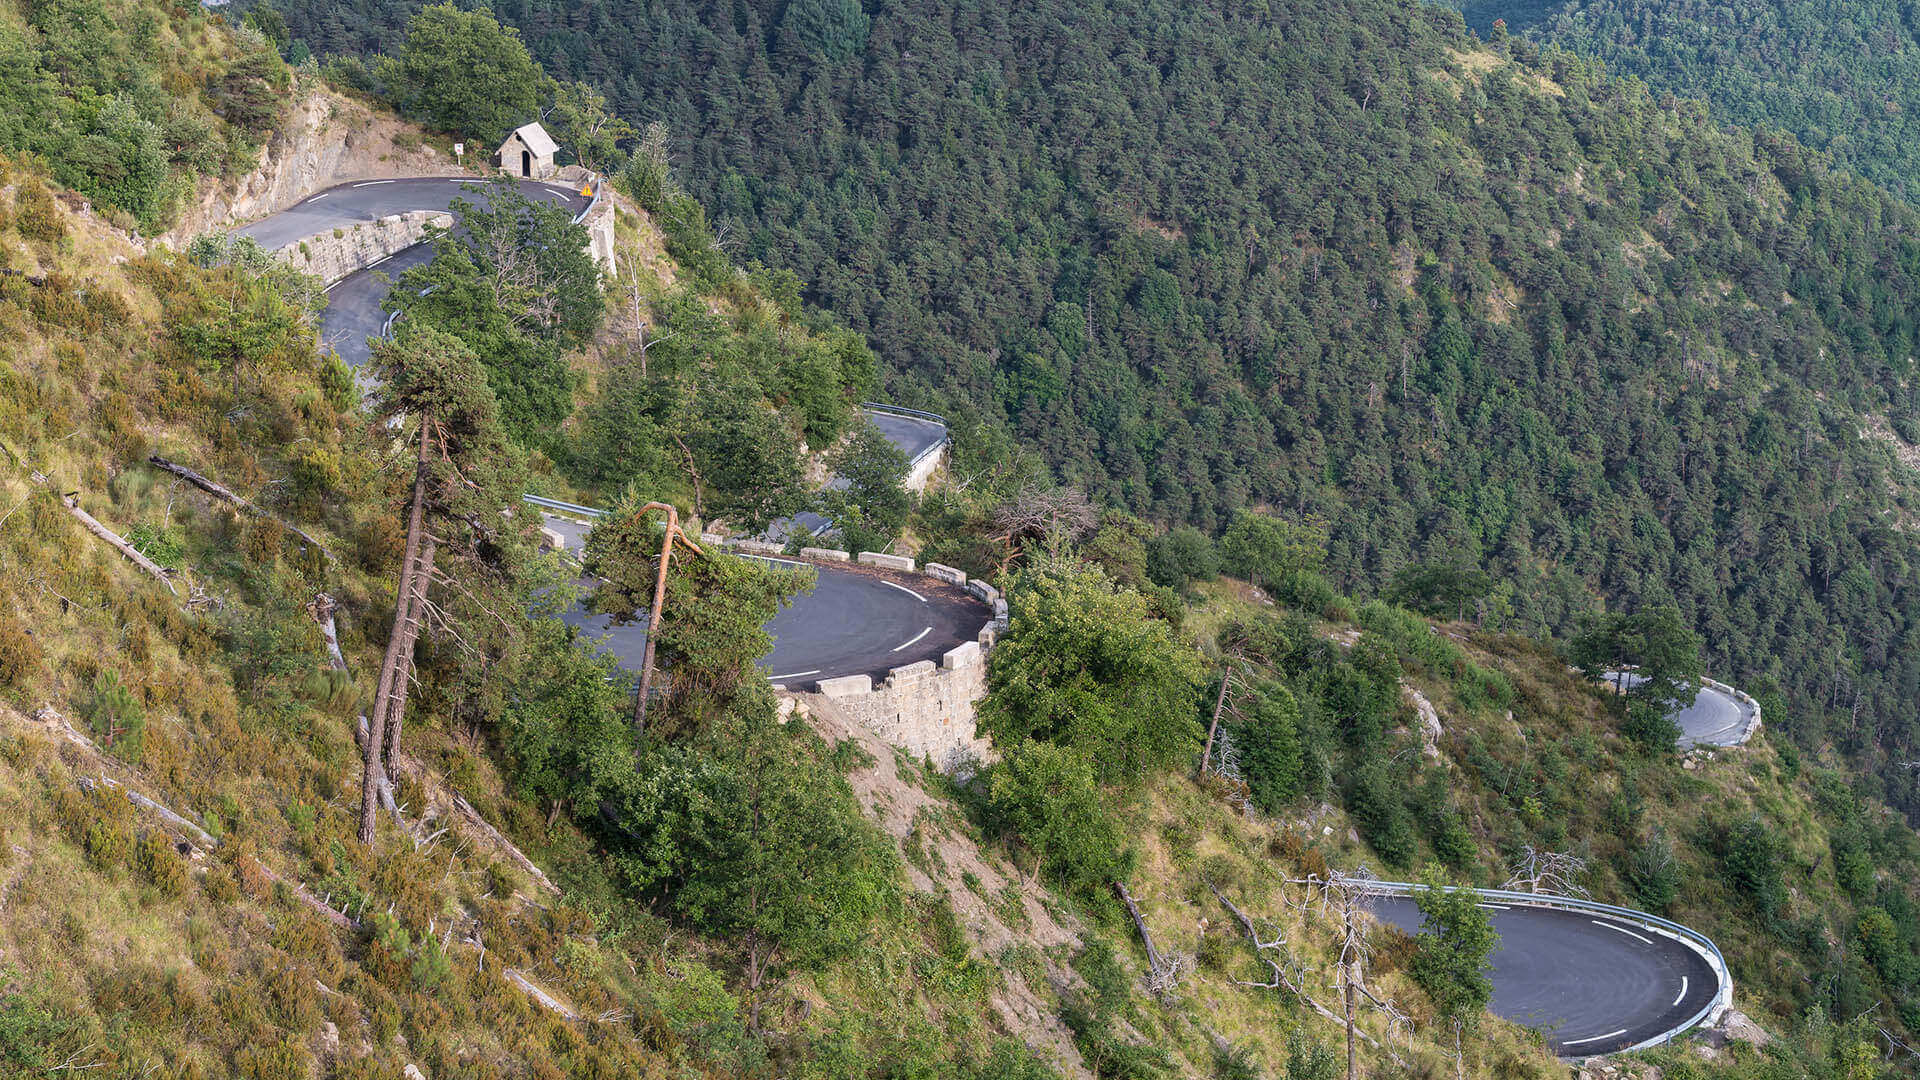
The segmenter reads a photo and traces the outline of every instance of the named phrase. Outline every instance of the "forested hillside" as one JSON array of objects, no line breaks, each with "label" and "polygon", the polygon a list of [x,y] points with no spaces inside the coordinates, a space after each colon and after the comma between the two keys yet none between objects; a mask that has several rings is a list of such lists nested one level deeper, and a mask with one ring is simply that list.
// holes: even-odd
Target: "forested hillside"
[{"label": "forested hillside", "polygon": [[[1916,387],[1912,380],[1920,219],[1877,189],[1827,169],[1794,142],[1725,130],[1699,107],[1655,98],[1563,53],[1526,67],[1472,41],[1454,12],[1386,0],[1190,9],[1169,0],[915,3],[868,13],[847,2],[565,5],[508,0],[497,7],[556,76],[599,82],[626,116],[670,124],[676,164],[742,253],[795,270],[814,299],[868,334],[888,365],[895,396],[950,409],[965,433],[1004,423],[1069,479],[1157,521],[1219,529],[1233,507],[1260,503],[1330,522],[1330,571],[1345,584],[1377,583],[1411,561],[1459,561],[1496,570],[1511,626],[1566,632],[1598,596],[1623,606],[1670,598],[1706,636],[1712,669],[1747,680],[1777,680],[1803,709],[1797,737],[1879,758],[1916,742],[1907,702],[1920,681],[1908,522]],[[292,30],[321,52],[394,46],[409,4],[299,0],[287,9]],[[1913,771],[1886,770],[1893,798],[1920,812]]]},{"label": "forested hillside", "polygon": [[1708,101],[1724,120],[1763,125],[1791,132],[1803,144],[1831,153],[1836,163],[1874,180],[1912,202],[1920,190],[1920,8],[1893,0],[1817,0],[1807,3],[1737,2],[1573,0],[1541,5],[1533,0],[1481,0],[1466,7],[1479,26],[1504,15],[1514,30],[1526,25],[1529,38],[1604,60],[1613,73],[1643,78],[1655,91]]}]

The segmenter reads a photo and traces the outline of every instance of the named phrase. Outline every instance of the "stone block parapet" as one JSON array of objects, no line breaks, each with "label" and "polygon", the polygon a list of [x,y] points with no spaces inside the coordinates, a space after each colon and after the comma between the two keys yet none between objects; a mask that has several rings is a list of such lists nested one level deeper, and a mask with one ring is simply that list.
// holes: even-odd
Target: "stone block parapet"
[{"label": "stone block parapet", "polygon": [[295,269],[316,276],[329,285],[422,241],[430,227],[449,228],[452,224],[451,215],[440,211],[414,211],[380,218],[374,221],[341,226],[297,240],[276,251],[275,256]]},{"label": "stone block parapet", "polygon": [[965,586],[968,581],[968,575],[955,568],[936,563],[926,563],[921,568],[923,573],[940,580],[959,586]]},{"label": "stone block parapet", "polygon": [[859,552],[856,560],[861,564],[875,566],[907,572],[913,572],[916,568],[916,561],[906,557],[874,552]]}]

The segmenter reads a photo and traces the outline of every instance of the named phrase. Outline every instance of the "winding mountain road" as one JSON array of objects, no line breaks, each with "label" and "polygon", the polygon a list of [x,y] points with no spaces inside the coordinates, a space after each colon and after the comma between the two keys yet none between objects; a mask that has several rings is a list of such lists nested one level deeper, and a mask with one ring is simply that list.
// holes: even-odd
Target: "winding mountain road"
[{"label": "winding mountain road", "polygon": [[[865,673],[879,682],[891,669],[924,660],[938,661],[949,650],[974,639],[992,615],[991,609],[964,591],[922,576],[897,574],[871,567],[828,565],[773,559],[767,561],[789,566],[810,566],[817,572],[816,586],[765,625],[774,638],[774,649],[759,662],[771,681],[795,689],[814,685],[822,680]],[[647,632],[641,623],[619,626],[576,605],[561,617],[630,670],[639,669]],[[547,514],[544,524],[562,536],[568,551],[578,556],[589,527],[571,519]]]},{"label": "winding mountain road", "polygon": [[[1697,1014],[1720,993],[1719,976],[1697,950],[1641,924],[1589,913],[1488,902],[1503,943],[1493,958],[1493,1013],[1541,1031],[1557,1053],[1574,1058],[1610,1053],[1665,1034]],[[873,568],[816,565],[817,586],[768,623],[775,647],[760,663],[772,681],[796,688],[844,675],[883,675],[891,668],[938,657],[974,636],[992,612],[969,594],[929,579],[897,575]],[[407,211],[447,209],[454,199],[484,200],[465,180],[439,177],[365,181],[333,187],[238,231],[273,249],[318,233]],[[428,245],[417,245],[333,283],[322,325],[323,338],[356,367],[369,356],[368,339],[383,333],[389,278],[432,258]],[[562,617],[629,667],[637,665],[646,636],[642,626],[617,627],[576,607]],[[1703,690],[1700,703],[1679,718],[1689,737],[1708,742],[1729,730],[1729,705],[1737,728],[1741,706],[1715,691]],[[943,426],[908,417],[869,414],[881,431],[912,458],[946,433]],[[1414,902],[1404,896],[1378,896],[1370,904],[1380,920],[1417,934],[1421,920]],[[580,211],[588,200],[561,185],[520,180],[526,195]],[[551,515],[546,522],[577,553],[588,526]]]},{"label": "winding mountain road", "polygon": [[[768,623],[776,645],[760,663],[775,682],[797,688],[840,676],[864,674],[882,677],[892,668],[940,656],[976,636],[993,612],[966,592],[923,577],[898,575],[868,567],[817,566],[817,586]],[[424,177],[347,183],[313,194],[287,209],[236,231],[274,250],[311,236],[405,212],[449,210],[456,198],[486,205],[486,182],[479,178]],[[417,244],[344,277],[328,288],[329,305],[322,317],[321,337],[350,364],[357,367],[370,357],[369,340],[383,335],[389,317],[382,307],[394,277],[433,258],[431,244]],[[637,669],[645,642],[644,626],[617,626],[576,606],[562,617],[628,667]],[[924,419],[871,411],[867,414],[911,459],[946,438],[945,426]],[[521,179],[515,181],[530,200],[550,202],[578,215],[591,199],[564,184]],[[577,555],[588,527],[565,517],[548,516],[547,522]]]},{"label": "winding mountain road", "polygon": [[[362,181],[338,185],[309,196],[287,209],[236,230],[237,235],[250,237],[266,248],[276,250],[312,236],[406,212],[448,210],[457,198],[485,206],[490,178],[431,177]],[[328,287],[329,306],[321,317],[320,337],[352,367],[361,367],[371,356],[370,340],[382,335],[389,314],[381,308],[395,277],[432,259],[432,246],[422,242],[342,278]],[[566,185],[522,179],[515,181],[529,200],[554,204],[576,214],[587,208],[591,198]]]},{"label": "winding mountain road", "polygon": [[[1564,1057],[1590,1057],[1616,1052],[1665,1035],[1706,1008],[1720,991],[1719,975],[1698,950],[1671,936],[1602,913],[1531,907],[1491,900],[1483,903],[1502,942],[1493,957],[1490,977],[1494,990],[1489,1011],[1500,1017],[1542,1032],[1552,1051]],[[1418,934],[1423,920],[1412,899],[1398,895],[1372,898],[1371,909],[1377,918],[1410,934]]]},{"label": "winding mountain road", "polygon": [[[1751,724],[1755,717],[1756,706],[1749,700],[1744,701],[1714,685],[1702,682],[1693,703],[1670,715],[1681,731],[1676,744],[1683,750],[1701,746],[1735,746],[1743,744],[1751,733]],[[1638,686],[1645,679],[1632,673],[1609,672],[1605,675],[1609,686],[1623,674],[1628,688]]]}]

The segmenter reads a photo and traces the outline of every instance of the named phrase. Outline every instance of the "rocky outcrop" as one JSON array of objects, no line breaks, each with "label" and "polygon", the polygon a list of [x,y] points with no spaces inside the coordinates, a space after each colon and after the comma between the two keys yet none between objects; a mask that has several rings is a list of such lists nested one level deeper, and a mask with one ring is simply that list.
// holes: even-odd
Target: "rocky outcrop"
[{"label": "rocky outcrop", "polygon": [[[468,175],[449,154],[423,142],[416,131],[396,118],[329,89],[317,79],[301,79],[295,89],[296,97],[266,146],[256,167],[239,177],[204,181],[173,227],[155,239],[160,243],[177,248],[199,233],[257,219],[279,211],[324,188],[354,180],[430,175]],[[485,165],[485,154],[479,154],[479,165]]]},{"label": "rocky outcrop", "polygon": [[1402,695],[1415,710],[1422,744],[1422,754],[1430,760],[1437,761],[1442,757],[1438,745],[1444,731],[1437,710],[1425,695],[1410,684],[1402,683]]}]

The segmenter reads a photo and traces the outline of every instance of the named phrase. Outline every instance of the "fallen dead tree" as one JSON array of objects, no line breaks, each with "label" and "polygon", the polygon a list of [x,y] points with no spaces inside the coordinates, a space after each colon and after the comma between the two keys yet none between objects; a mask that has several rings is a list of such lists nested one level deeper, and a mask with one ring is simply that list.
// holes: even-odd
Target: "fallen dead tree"
[{"label": "fallen dead tree", "polygon": [[[123,783],[101,775],[96,778],[83,776],[78,782],[82,789],[92,793],[102,787],[116,791],[135,805],[156,815],[182,835],[187,843],[208,853],[219,847],[219,840],[184,817],[157,801],[134,790]],[[301,883],[289,880],[252,857],[244,857],[251,868],[271,883],[284,887],[292,897],[342,929],[357,930],[359,923],[316,896]]]},{"label": "fallen dead tree", "polygon": [[1406,1063],[1391,1047],[1358,1027],[1355,1017],[1356,998],[1362,997],[1386,1018],[1388,1039],[1399,1033],[1404,1039],[1412,1020],[1391,1001],[1380,998],[1366,985],[1364,971],[1369,952],[1362,910],[1372,879],[1363,873],[1355,875],[1336,873],[1329,878],[1288,879],[1286,883],[1306,885],[1310,891],[1318,891],[1323,912],[1330,908],[1339,918],[1340,944],[1336,989],[1341,995],[1342,1010],[1337,1012],[1312,997],[1306,990],[1304,971],[1288,949],[1283,935],[1263,942],[1253,919],[1209,881],[1207,886],[1239,924],[1257,956],[1271,973],[1268,982],[1235,981],[1240,985],[1258,989],[1286,990],[1321,1016],[1343,1026],[1347,1035],[1348,1077],[1357,1076],[1356,1043],[1363,1041],[1381,1051],[1397,1064]]},{"label": "fallen dead tree", "polygon": [[1149,967],[1145,987],[1156,996],[1165,996],[1178,986],[1182,966],[1178,959],[1165,957],[1156,946],[1137,903],[1123,882],[1113,881],[1112,887],[1124,906],[1142,942],[1147,955]]},{"label": "fallen dead tree", "polygon": [[[76,492],[60,496],[61,503],[67,510],[84,528],[117,549],[125,557],[167,587],[170,593],[177,597],[178,591],[166,570],[155,563],[126,540],[80,508]],[[44,486],[47,481],[41,474],[34,473],[35,480]]]},{"label": "fallen dead tree", "polygon": [[196,471],[173,462],[159,455],[149,457],[149,463],[165,471],[170,472],[210,495],[233,506],[250,515],[274,521],[283,529],[293,534],[315,549],[329,564],[335,561],[331,553],[316,539],[301,529],[266,511],[239,494]]},{"label": "fallen dead tree", "polygon": [[554,895],[560,895],[561,891],[534,862],[476,811],[467,800],[457,794],[452,796],[452,806],[466,825],[481,833],[505,852],[511,861],[534,880],[542,889]]},{"label": "fallen dead tree", "polygon": [[[1239,985],[1256,989],[1285,989],[1324,1018],[1344,1025],[1346,1019],[1308,994],[1297,974],[1289,972],[1280,960],[1275,959],[1275,952],[1292,964],[1292,956],[1285,951],[1285,937],[1277,937],[1271,941],[1263,941],[1251,917],[1236,905],[1209,880],[1208,886],[1218,900],[1239,923],[1245,936],[1254,949],[1257,958],[1269,969],[1270,977],[1267,982],[1234,981]],[[1359,1037],[1377,1045],[1371,1036],[1364,1032],[1357,1032]]]},{"label": "fallen dead tree", "polygon": [[506,969],[505,974],[506,978],[520,988],[537,1002],[548,1009],[571,1021],[581,1021],[581,1017],[571,1009],[515,969]]}]

